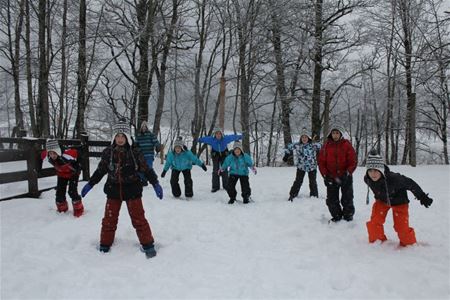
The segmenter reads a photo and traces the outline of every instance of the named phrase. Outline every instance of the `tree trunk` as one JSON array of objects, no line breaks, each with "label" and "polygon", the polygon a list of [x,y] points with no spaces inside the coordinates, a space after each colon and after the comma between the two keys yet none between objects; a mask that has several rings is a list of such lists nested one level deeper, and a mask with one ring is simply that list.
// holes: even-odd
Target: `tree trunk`
[{"label": "tree trunk", "polygon": [[[272,112],[270,125],[269,138],[267,154],[267,161],[266,165],[269,166],[270,166],[271,160],[271,153],[273,137],[274,129],[275,118],[277,105],[277,95],[276,93],[274,100],[273,108]],[[274,151],[276,154],[276,149]]]},{"label": "tree trunk", "polygon": [[330,90],[326,90],[325,93],[325,99],[323,119],[323,126],[322,130],[323,136],[323,142],[325,143],[327,136],[329,132],[330,122],[329,123],[330,117],[330,109],[331,99]]},{"label": "tree trunk", "polygon": [[38,43],[39,47],[39,76],[38,99],[37,113],[38,119],[38,133],[39,137],[48,137],[50,133],[49,122],[48,82],[49,72],[47,64],[46,34],[46,7],[47,1],[43,0],[39,0],[39,9],[38,13],[39,25],[39,39]]},{"label": "tree trunk", "polygon": [[80,0],[79,5],[79,46],[78,59],[77,94],[78,94],[77,101],[77,107],[78,107],[76,123],[75,127],[76,133],[76,137],[80,138],[81,134],[85,132],[85,124],[86,96],[86,86],[87,82],[86,73],[86,8],[86,0]]},{"label": "tree trunk", "polygon": [[322,0],[316,0],[315,9],[315,30],[314,65],[313,91],[312,100],[312,135],[320,136],[320,127],[321,129],[320,115],[321,81],[323,69],[322,64],[322,49],[323,45],[322,36],[323,32],[322,15]]},{"label": "tree trunk", "polygon": [[39,136],[38,132],[38,128],[36,123],[35,106],[33,99],[32,71],[31,68],[31,57],[30,24],[30,16],[29,1],[31,0],[26,0],[25,3],[26,3],[25,7],[26,13],[26,31],[25,36],[26,58],[26,69],[27,89],[28,105],[32,134],[35,138]]},{"label": "tree trunk", "polygon": [[63,0],[63,12],[61,44],[61,84],[59,96],[59,114],[57,128],[57,137],[62,139],[64,136],[64,126],[65,104],[66,82],[67,75],[66,70],[66,48],[65,48],[67,33],[67,0]]}]

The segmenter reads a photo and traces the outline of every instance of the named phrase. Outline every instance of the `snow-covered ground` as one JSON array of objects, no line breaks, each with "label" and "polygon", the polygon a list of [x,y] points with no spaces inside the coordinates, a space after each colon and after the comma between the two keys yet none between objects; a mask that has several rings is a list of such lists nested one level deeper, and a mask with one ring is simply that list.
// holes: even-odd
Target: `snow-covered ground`
[{"label": "snow-covered ground", "polygon": [[[110,253],[104,255],[96,250],[105,202],[103,191],[104,178],[84,199],[86,214],[77,220],[69,213],[60,215],[55,212],[54,191],[45,192],[40,199],[19,199],[1,202],[1,299],[219,299],[329,299],[412,299],[450,299],[450,228],[449,223],[450,167],[434,165],[414,168],[403,166],[391,168],[416,180],[435,201],[427,210],[410,194],[410,223],[415,229],[419,244],[405,248],[398,247],[398,239],[392,227],[392,218],[390,212],[385,228],[389,240],[385,243],[368,244],[365,223],[370,215],[371,205],[365,205],[367,188],[362,179],[364,168],[357,168],[354,181],[356,214],[354,221],[328,225],[329,214],[325,202],[325,187],[319,178],[319,199],[309,197],[307,177],[300,192],[300,196],[291,203],[286,200],[295,174],[295,167],[261,168],[250,179],[254,203],[228,205],[226,192],[222,190],[214,194],[210,193],[210,170],[206,173],[196,166],[193,171],[194,199],[174,199],[170,194],[169,175],[160,180],[165,192],[164,200],[157,200],[151,187],[145,188],[143,199],[147,217],[150,222],[157,243],[158,255],[148,261],[139,250],[137,237],[132,226],[125,206],[122,207],[115,243]],[[162,167],[158,164],[156,170],[159,175]]]}]

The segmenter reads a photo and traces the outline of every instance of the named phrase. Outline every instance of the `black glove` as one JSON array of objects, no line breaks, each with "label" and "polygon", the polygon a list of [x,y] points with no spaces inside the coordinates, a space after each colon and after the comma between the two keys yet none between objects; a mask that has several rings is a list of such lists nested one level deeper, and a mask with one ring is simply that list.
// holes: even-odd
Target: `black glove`
[{"label": "black glove", "polygon": [[420,200],[421,205],[425,206],[427,209],[432,203],[433,201],[434,200],[427,196],[429,195],[427,194],[423,196]]},{"label": "black glove", "polygon": [[335,182],[331,177],[327,176],[324,177],[324,182],[325,186],[330,187],[334,185],[335,183]]},{"label": "black glove", "polygon": [[289,154],[286,153],[283,157],[283,159],[282,157],[283,162],[287,162],[289,157]]},{"label": "black glove", "polygon": [[205,164],[202,164],[201,167],[206,173],[207,169],[207,168]]},{"label": "black glove", "polygon": [[166,174],[166,170],[163,170],[162,174],[161,172],[161,177],[164,178]]}]

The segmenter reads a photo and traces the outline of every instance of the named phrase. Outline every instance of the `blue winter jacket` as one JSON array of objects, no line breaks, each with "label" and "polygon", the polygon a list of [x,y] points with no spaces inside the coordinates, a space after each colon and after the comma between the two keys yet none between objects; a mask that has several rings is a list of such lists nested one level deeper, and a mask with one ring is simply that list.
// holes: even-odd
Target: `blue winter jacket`
[{"label": "blue winter jacket", "polygon": [[229,174],[232,175],[248,176],[249,173],[248,168],[252,168],[253,167],[253,163],[252,159],[248,154],[244,153],[240,154],[242,155],[236,156],[233,152],[226,157],[226,158],[221,167],[224,170],[229,168]]},{"label": "blue winter jacket", "polygon": [[161,145],[157,138],[152,132],[148,131],[147,132],[137,135],[135,139],[141,151],[143,152],[144,156],[148,156],[149,155],[153,157],[155,153],[155,147],[157,152],[161,151],[160,150]]},{"label": "blue winter jacket", "polygon": [[176,170],[181,171],[189,169],[190,170],[192,169],[192,165],[195,164],[199,166],[203,166],[203,161],[198,158],[189,150],[185,150],[178,154],[173,151],[170,151],[167,155],[166,161],[164,167],[164,171],[168,171],[170,168]]},{"label": "blue winter jacket", "polygon": [[317,154],[321,147],[321,143],[315,143],[309,142],[305,144],[300,142],[296,142],[298,143],[289,144],[287,149],[285,149],[285,153],[289,154],[294,155],[294,162],[298,169],[307,172],[313,171],[317,169]]},{"label": "blue winter jacket", "polygon": [[222,139],[218,139],[213,136],[208,136],[202,137],[198,139],[199,142],[207,144],[211,146],[212,150],[218,152],[222,152],[227,150],[227,146],[230,142],[242,139],[242,135],[240,134],[236,135],[232,134],[234,135],[224,135],[223,134]]}]

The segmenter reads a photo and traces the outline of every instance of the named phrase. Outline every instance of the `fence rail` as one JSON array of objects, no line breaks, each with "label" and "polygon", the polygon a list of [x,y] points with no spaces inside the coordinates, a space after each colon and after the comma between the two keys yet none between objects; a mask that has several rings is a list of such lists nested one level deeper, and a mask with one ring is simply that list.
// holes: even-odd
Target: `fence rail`
[{"label": "fence rail", "polygon": [[[38,198],[43,191],[48,190],[53,188],[43,189],[39,190],[37,179],[56,175],[54,168],[42,168],[41,152],[45,150],[46,139],[36,138],[14,138],[0,137],[0,163],[20,161],[26,161],[26,170],[22,171],[8,172],[3,173],[0,169],[0,184],[4,184],[21,181],[28,181],[28,192],[24,194],[1,198],[0,201],[7,200],[19,197],[27,197]],[[58,140],[59,144],[64,148],[76,148],[80,154],[80,163],[82,167],[82,180],[89,180],[90,176],[89,157],[101,157],[101,152],[97,151],[90,151],[89,147],[105,147],[109,145],[110,141],[89,141],[88,135],[82,135],[80,140],[76,139]],[[4,144],[9,144],[8,148],[4,148]]]}]

